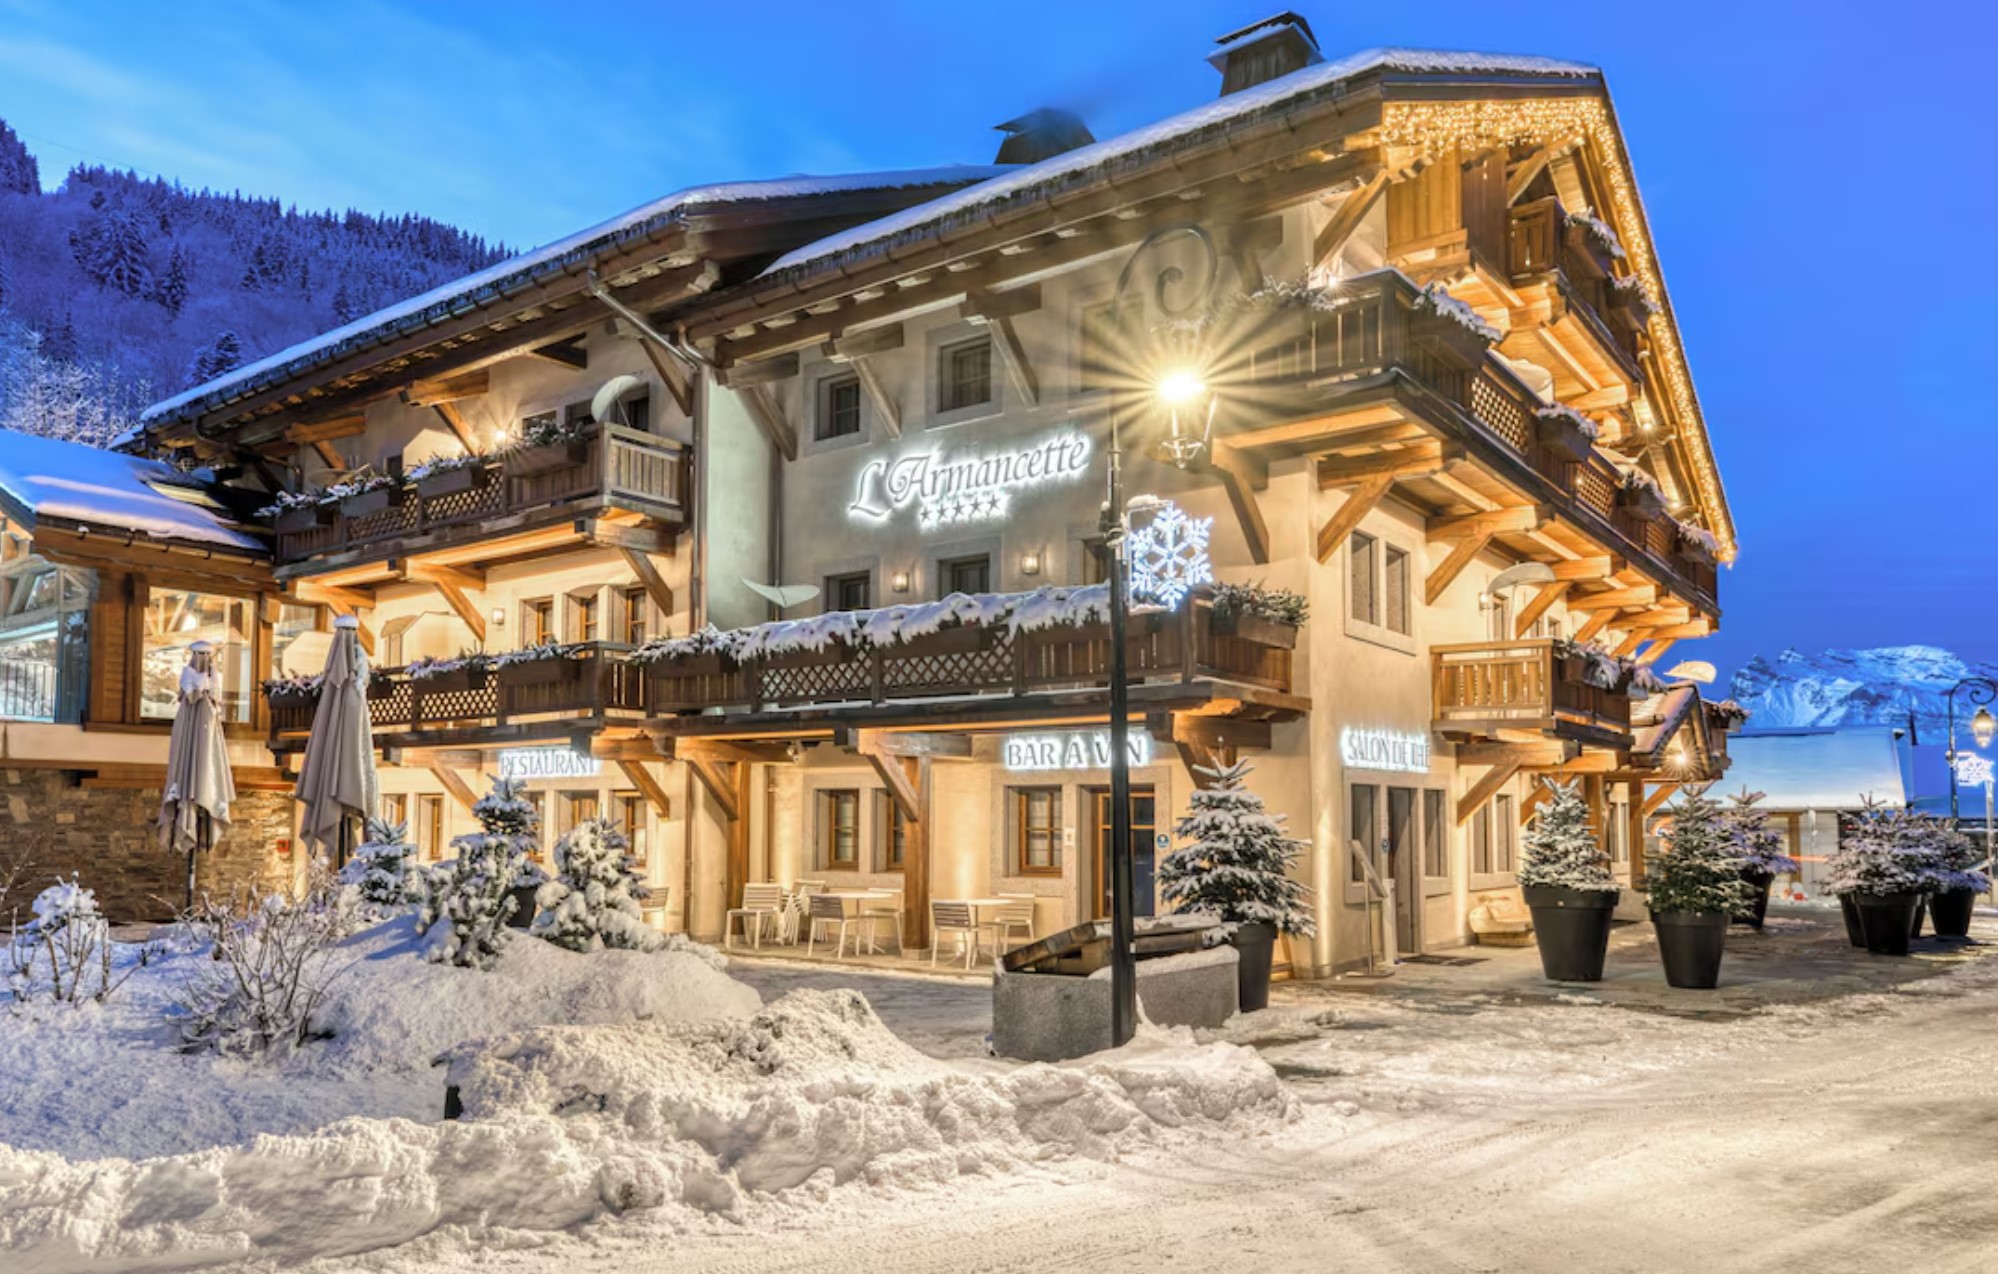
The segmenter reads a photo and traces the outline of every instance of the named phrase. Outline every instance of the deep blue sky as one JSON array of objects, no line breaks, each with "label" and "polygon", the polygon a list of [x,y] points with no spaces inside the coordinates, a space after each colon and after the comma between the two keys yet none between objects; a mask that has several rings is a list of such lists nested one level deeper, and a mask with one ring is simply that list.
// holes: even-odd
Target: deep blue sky
[{"label": "deep blue sky", "polygon": [[[1922,642],[1984,659],[1998,654],[1989,552],[1998,475],[1989,275],[1998,188],[1990,55],[1998,30],[1988,5],[1921,0],[1847,10],[1837,3],[1369,4],[1327,0],[1304,6],[1329,54],[1382,44],[1545,53],[1604,66],[1634,160],[1740,529],[1742,559],[1723,579],[1724,634],[1681,649],[1729,668],[1755,652]],[[86,0],[0,0],[0,110],[39,154],[50,182],[73,161],[97,161],[316,206],[423,212],[522,247],[546,240],[690,183],[721,179],[991,160],[997,123],[1046,102],[1074,106],[1102,138],[1211,98],[1218,79],[1201,58],[1212,37],[1276,8],[1269,2],[934,4],[390,3],[137,5]]]}]

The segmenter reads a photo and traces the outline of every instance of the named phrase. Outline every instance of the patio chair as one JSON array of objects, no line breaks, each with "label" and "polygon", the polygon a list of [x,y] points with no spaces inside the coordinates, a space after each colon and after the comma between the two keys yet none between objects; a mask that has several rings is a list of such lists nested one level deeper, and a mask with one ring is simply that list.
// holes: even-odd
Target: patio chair
[{"label": "patio chair", "polygon": [[1006,903],[996,909],[992,923],[995,930],[995,942],[1002,945],[1018,937],[1028,944],[1036,939],[1035,916],[1036,898],[1031,894],[999,894]]},{"label": "patio chair", "polygon": [[979,945],[979,935],[992,929],[991,925],[979,923],[973,908],[964,901],[933,901],[931,905],[933,930],[931,946],[932,968],[936,967],[941,941],[945,934],[955,934],[963,956],[965,969],[970,970]]},{"label": "patio chair", "polygon": [[[904,929],[905,910],[904,893],[900,890],[893,890],[891,896],[863,904],[863,914],[891,925],[899,950]],[[872,930],[868,934],[870,954],[875,950]]]},{"label": "patio chair", "polygon": [[732,946],[733,922],[741,917],[743,937],[759,950],[765,924],[779,921],[785,904],[784,894],[781,885],[771,884],[745,884],[743,892],[743,906],[726,911],[724,927],[724,948]]},{"label": "patio chair", "polygon": [[871,925],[879,923],[881,917],[864,913],[848,915],[843,899],[823,894],[815,894],[809,898],[808,958],[814,954],[816,942],[822,925],[834,925],[837,939],[835,959],[843,959],[849,929],[855,930],[856,955],[858,954],[860,937],[869,934]]}]

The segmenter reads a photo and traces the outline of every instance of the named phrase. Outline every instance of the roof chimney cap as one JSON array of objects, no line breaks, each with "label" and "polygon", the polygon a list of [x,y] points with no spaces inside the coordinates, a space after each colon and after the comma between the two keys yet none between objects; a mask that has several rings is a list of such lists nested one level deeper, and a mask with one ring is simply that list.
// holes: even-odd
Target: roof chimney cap
[{"label": "roof chimney cap", "polygon": [[1207,60],[1224,74],[1222,96],[1286,75],[1323,60],[1321,50],[1307,20],[1295,12],[1286,10],[1219,37]]},{"label": "roof chimney cap", "polygon": [[1079,116],[1067,110],[1043,107],[995,127],[1007,135],[1000,146],[995,162],[999,164],[1032,164],[1094,143],[1096,139]]}]

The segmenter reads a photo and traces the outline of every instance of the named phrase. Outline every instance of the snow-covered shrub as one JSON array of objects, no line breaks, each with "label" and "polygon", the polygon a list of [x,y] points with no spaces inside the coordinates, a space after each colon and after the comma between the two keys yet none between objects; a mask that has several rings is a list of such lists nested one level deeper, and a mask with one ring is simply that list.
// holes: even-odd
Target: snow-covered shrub
[{"label": "snow-covered shrub", "polygon": [[209,956],[187,961],[187,977],[170,1012],[187,1050],[212,1050],[233,1056],[256,1057],[305,1042],[314,1035],[313,1014],[340,970],[334,963],[333,946],[349,932],[352,915],[335,878],[320,865],[313,866],[303,896],[272,888],[237,889],[225,903],[205,896],[188,918],[189,929],[210,943]]},{"label": "snow-covered shrub", "polygon": [[340,874],[341,883],[354,891],[357,903],[376,915],[422,899],[420,874],[412,868],[416,847],[408,841],[406,824],[370,819],[367,825],[367,839],[358,846]]},{"label": "snow-covered shrub", "polygon": [[592,952],[609,947],[652,951],[662,945],[661,935],[644,922],[641,903],[648,893],[632,867],[627,839],[606,819],[590,819],[579,824],[558,842],[554,851],[556,874],[537,891],[537,913],[529,931],[571,951]]},{"label": "snow-covered shrub", "polygon": [[1696,913],[1732,916],[1751,905],[1752,891],[1741,875],[1744,862],[1734,830],[1720,806],[1701,792],[1688,796],[1675,806],[1671,823],[1662,836],[1666,851],[1654,861],[1646,882],[1650,909],[1657,913]]},{"label": "snow-covered shrub", "polygon": [[74,877],[43,890],[31,903],[32,920],[15,928],[8,949],[8,985],[17,1004],[43,996],[62,1003],[101,1002],[109,997],[137,966],[130,967],[121,975],[114,975],[109,925],[97,905],[94,893]]},{"label": "snow-covered shrub", "polygon": [[1174,834],[1190,843],[1170,853],[1158,867],[1161,895],[1177,909],[1214,914],[1227,923],[1271,923],[1284,933],[1309,937],[1316,931],[1304,886],[1287,874],[1303,843],[1283,836],[1284,817],[1266,813],[1262,798],[1246,789],[1245,780],[1253,767],[1242,760],[1213,770],[1198,768],[1195,773],[1209,776],[1214,782],[1192,790],[1189,812],[1177,823]]},{"label": "snow-covered shrub", "polygon": [[1903,822],[1905,839],[1922,859],[1926,891],[1939,893],[1965,889],[1981,893],[1990,888],[1990,878],[1983,869],[1984,856],[1969,836],[1953,827],[1947,818],[1904,811],[1899,816]]},{"label": "snow-covered shrub", "polygon": [[453,838],[454,860],[434,866],[426,875],[426,895],[418,919],[418,932],[431,938],[425,952],[428,960],[489,970],[510,936],[507,923],[518,907],[512,891],[529,871],[528,854],[535,842],[538,815],[522,794],[524,784],[518,780],[496,779],[490,791],[473,805],[482,830]]},{"label": "snow-covered shrub", "polygon": [[1745,790],[1731,797],[1734,806],[1725,812],[1726,825],[1734,838],[1745,869],[1775,876],[1799,872],[1801,865],[1798,860],[1783,852],[1781,835],[1770,826],[1768,812],[1755,807],[1765,794]]},{"label": "snow-covered shrub", "polygon": [[1225,619],[1239,613],[1250,614],[1279,623],[1300,627],[1306,623],[1309,611],[1307,599],[1301,594],[1289,590],[1267,587],[1261,584],[1216,583],[1212,587],[1213,614],[1216,618]]},{"label": "snow-covered shrub", "polygon": [[1537,819],[1522,838],[1522,856],[1516,875],[1520,886],[1570,889],[1588,892],[1611,892],[1619,888],[1589,822],[1589,809],[1578,782],[1546,781],[1550,797],[1541,805]]},{"label": "snow-covered shrub", "polygon": [[1858,893],[1885,895],[1923,892],[1930,887],[1930,864],[1924,851],[1909,837],[1906,811],[1895,810],[1869,800],[1849,834],[1842,834],[1837,848],[1828,856],[1825,889],[1835,895]]}]

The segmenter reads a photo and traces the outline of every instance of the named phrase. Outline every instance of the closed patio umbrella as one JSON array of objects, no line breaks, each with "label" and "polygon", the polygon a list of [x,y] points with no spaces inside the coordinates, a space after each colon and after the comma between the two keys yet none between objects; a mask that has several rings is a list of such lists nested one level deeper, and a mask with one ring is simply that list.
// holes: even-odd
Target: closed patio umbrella
[{"label": "closed patio umbrella", "polygon": [[370,667],[358,641],[357,622],[352,616],[339,616],[335,622],[335,635],[328,655],[312,729],[309,734],[295,796],[304,805],[301,834],[308,847],[320,853],[333,852],[336,866],[343,865],[350,846],[346,836],[350,818],[374,818],[379,798],[372,740],[372,723],[366,695]]},{"label": "closed patio umbrella", "polygon": [[213,667],[212,646],[203,640],[190,645],[187,662],[180,675],[175,716],[172,723],[159,822],[161,841],[168,850],[187,855],[186,905],[192,909],[198,851],[213,849],[221,830],[227,828],[235,792],[221,721],[220,704],[221,682]]}]

